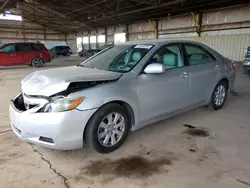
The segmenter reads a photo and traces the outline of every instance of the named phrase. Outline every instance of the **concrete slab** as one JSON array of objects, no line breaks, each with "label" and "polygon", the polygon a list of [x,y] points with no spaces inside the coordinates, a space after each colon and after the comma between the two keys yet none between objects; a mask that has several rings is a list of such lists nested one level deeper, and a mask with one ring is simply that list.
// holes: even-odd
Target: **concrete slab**
[{"label": "concrete slab", "polygon": [[[10,130],[8,111],[9,102],[20,90],[20,80],[28,74],[37,69],[24,66],[11,68],[0,68],[0,187],[9,188],[21,187],[30,188],[50,187],[57,188],[65,187],[76,188],[92,188],[96,187],[109,188],[145,187],[164,188],[236,188],[246,188],[250,186],[250,119],[250,78],[238,72],[235,90],[238,96],[228,96],[228,101],[223,109],[216,112],[205,108],[199,108],[167,120],[152,125],[131,133],[120,149],[108,155],[100,155],[87,148],[74,151],[56,151],[35,146],[20,141]],[[41,69],[77,64],[83,60],[78,57],[60,57]],[[184,124],[191,125],[205,130],[210,134],[199,137],[187,134],[187,128]]]}]

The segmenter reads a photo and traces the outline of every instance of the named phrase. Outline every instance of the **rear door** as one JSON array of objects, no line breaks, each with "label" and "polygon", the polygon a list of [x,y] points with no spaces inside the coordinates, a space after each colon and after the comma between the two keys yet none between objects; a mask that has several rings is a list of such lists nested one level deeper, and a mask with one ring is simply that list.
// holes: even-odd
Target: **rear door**
[{"label": "rear door", "polygon": [[17,55],[15,52],[15,44],[11,44],[7,45],[1,48],[0,57],[0,65],[4,66],[8,65],[12,65],[19,64],[20,61],[23,61],[23,59],[18,56]]},{"label": "rear door", "polygon": [[30,64],[32,60],[35,56],[34,50],[33,49],[30,44],[26,43],[19,43],[17,44],[16,45],[16,52],[17,56],[19,56],[23,58],[23,62],[21,63],[20,61],[20,64]]},{"label": "rear door", "polygon": [[34,56],[32,59],[35,57],[40,57],[40,56],[43,51],[43,50],[40,44],[31,43],[31,45],[30,43],[33,52],[32,53],[33,57]]},{"label": "rear door", "polygon": [[61,51],[61,47],[60,46],[56,46],[55,49],[57,55],[62,55]]},{"label": "rear door", "polygon": [[206,101],[209,97],[215,86],[219,76],[220,69],[220,65],[216,58],[203,47],[201,45],[189,43],[187,43],[182,45],[186,56],[186,60],[188,63],[188,72],[191,86],[190,95],[190,102],[193,104],[198,104]]},{"label": "rear door", "polygon": [[68,52],[68,47],[66,46],[62,46],[61,49],[62,47],[62,51],[63,55],[66,55]]}]

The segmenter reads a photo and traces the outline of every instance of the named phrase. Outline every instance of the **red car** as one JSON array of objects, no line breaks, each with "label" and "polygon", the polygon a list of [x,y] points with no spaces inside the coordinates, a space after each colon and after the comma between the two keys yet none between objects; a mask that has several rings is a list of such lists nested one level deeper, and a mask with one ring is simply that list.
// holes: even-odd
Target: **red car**
[{"label": "red car", "polygon": [[50,53],[49,52],[43,44],[39,43],[33,43],[23,42],[21,43],[9,43],[1,45],[0,46],[0,66],[1,66],[21,65],[25,64],[36,67],[42,67],[44,63],[47,63],[51,61]]}]

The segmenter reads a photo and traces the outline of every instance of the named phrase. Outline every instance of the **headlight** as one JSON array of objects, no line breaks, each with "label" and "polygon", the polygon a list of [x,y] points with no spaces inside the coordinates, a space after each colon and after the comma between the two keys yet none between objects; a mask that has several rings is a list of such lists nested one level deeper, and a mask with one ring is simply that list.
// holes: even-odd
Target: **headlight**
[{"label": "headlight", "polygon": [[44,112],[59,112],[75,109],[84,99],[84,97],[73,98],[69,98],[61,97],[62,98],[57,98],[53,100],[53,101],[46,105]]}]

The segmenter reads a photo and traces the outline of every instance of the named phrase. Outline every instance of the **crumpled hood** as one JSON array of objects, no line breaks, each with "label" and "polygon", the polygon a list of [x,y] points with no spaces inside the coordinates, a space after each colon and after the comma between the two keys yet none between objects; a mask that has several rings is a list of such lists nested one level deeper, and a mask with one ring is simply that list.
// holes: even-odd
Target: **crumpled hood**
[{"label": "crumpled hood", "polygon": [[69,67],[57,68],[45,70],[33,72],[21,81],[21,87],[23,92],[28,95],[50,96],[56,93],[66,90],[71,82],[97,81],[105,81],[118,79],[122,74],[122,73],[113,72],[88,68],[77,66],[73,66]]}]

